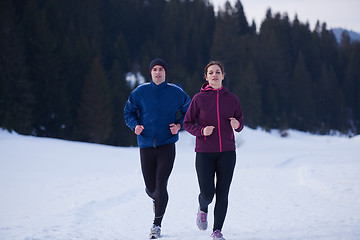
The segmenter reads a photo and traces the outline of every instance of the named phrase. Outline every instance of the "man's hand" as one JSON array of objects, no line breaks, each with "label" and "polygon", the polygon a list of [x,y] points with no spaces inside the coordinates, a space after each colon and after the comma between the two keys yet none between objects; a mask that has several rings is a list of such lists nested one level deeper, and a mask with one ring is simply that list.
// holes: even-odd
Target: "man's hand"
[{"label": "man's hand", "polygon": [[143,125],[136,125],[135,130],[134,130],[136,135],[140,135],[144,128]]},{"label": "man's hand", "polygon": [[181,125],[179,124],[175,124],[173,123],[168,126],[170,126],[170,130],[173,135],[177,134],[180,129],[181,129]]}]

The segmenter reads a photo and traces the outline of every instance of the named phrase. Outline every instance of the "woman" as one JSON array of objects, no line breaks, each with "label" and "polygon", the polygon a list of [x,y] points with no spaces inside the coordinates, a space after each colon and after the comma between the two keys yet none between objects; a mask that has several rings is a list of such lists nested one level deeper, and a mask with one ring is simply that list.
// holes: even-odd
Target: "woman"
[{"label": "woman", "polygon": [[[124,116],[127,126],[135,132],[140,150],[140,154],[141,166],[146,188],[146,193],[152,198],[155,216],[150,234],[150,239],[155,239],[160,237],[161,231],[161,224],[166,208],[168,201],[167,183],[173,167],[175,156],[175,144],[178,140],[178,133],[183,123],[183,119],[191,101],[188,95],[178,85],[167,83],[166,79],[166,75],[168,71],[168,65],[164,60],[157,58],[150,63],[149,70],[151,77],[151,81],[138,86],[130,95],[124,110]],[[176,117],[179,111],[179,118]]]},{"label": "woman", "polygon": [[[222,84],[225,75],[223,66],[220,62],[212,61],[205,67],[204,76],[207,82],[204,83],[199,93],[195,95],[185,116],[184,123],[184,129],[196,137],[196,144],[195,148],[196,156],[196,168],[200,192],[198,199],[199,205],[196,222],[200,230],[206,230],[208,224],[207,220],[208,206],[212,201],[216,193],[216,201],[214,211],[214,219],[213,232],[211,236],[215,240],[225,240],[221,232],[227,211],[229,190],[232,178],[236,160],[235,141],[233,129],[239,133],[243,128],[243,116],[240,104],[237,96],[228,91]],[[214,180],[216,175],[216,185]]]}]

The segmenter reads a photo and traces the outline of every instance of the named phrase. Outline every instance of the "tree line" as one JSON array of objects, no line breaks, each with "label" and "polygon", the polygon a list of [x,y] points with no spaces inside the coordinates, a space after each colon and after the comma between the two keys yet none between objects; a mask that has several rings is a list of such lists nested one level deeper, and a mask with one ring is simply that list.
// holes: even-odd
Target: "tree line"
[{"label": "tree line", "polygon": [[166,60],[170,66],[167,80],[181,85],[190,97],[197,93],[204,81],[203,68],[211,59],[224,62],[226,75],[223,85],[239,96],[243,110],[246,125],[252,128],[261,127],[265,129],[296,129],[313,133],[326,134],[336,131],[351,135],[360,133],[360,43],[351,41],[348,35],[343,34],[341,42],[337,42],[331,30],[327,28],[326,23],[318,23],[314,29],[310,29],[309,24],[300,22],[295,15],[293,22],[286,14],[272,13],[270,8],[260,26],[248,22],[240,0],[233,5],[228,2],[216,13],[212,5],[206,0],[51,0],[0,0],[0,23],[1,27],[0,48],[0,127],[28,135],[41,136],[122,146],[136,146],[136,136],[127,128],[123,119],[123,108],[131,89],[125,78],[126,73],[140,73],[149,81],[148,65],[153,58],[160,57]]}]

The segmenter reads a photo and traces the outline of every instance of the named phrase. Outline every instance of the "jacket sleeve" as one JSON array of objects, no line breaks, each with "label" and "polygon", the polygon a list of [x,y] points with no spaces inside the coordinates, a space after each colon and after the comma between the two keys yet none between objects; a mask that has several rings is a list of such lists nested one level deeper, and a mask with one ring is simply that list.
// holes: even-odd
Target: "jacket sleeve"
[{"label": "jacket sleeve", "polygon": [[183,91],[184,95],[184,98],[183,103],[179,109],[180,111],[180,118],[175,122],[178,123],[179,123],[183,129],[183,126],[184,118],[188,109],[190,105],[191,101],[190,97],[184,92]]},{"label": "jacket sleeve", "polygon": [[139,108],[136,102],[136,94],[133,92],[132,92],[129,97],[125,105],[124,110],[124,119],[126,123],[126,124],[130,129],[134,131],[136,125],[140,125],[139,114]]},{"label": "jacket sleeve", "polygon": [[190,104],[189,108],[185,116],[184,121],[184,127],[186,131],[195,136],[202,136],[202,127],[198,125],[197,126],[198,110],[199,110],[196,103],[196,98],[194,97]]}]

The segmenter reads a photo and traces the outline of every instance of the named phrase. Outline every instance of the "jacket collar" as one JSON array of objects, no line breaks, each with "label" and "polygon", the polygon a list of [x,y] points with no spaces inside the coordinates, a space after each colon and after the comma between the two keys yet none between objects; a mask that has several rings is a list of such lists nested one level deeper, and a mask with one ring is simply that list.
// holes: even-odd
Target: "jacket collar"
[{"label": "jacket collar", "polygon": [[150,83],[151,87],[152,87],[156,89],[162,89],[166,87],[167,85],[167,81],[166,80],[160,84],[158,85],[155,84],[152,80],[151,78]]},{"label": "jacket collar", "polygon": [[207,82],[203,84],[201,88],[201,92],[212,91],[220,91],[224,89],[223,85],[220,89],[215,89],[210,86],[208,82]]}]

